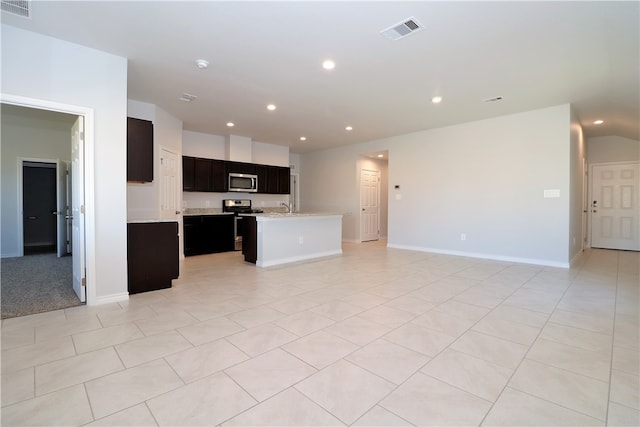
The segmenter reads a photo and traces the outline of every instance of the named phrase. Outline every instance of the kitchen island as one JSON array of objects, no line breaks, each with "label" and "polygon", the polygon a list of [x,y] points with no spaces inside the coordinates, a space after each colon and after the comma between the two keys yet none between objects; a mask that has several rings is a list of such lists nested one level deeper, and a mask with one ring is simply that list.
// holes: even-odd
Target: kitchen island
[{"label": "kitchen island", "polygon": [[340,255],[342,251],[342,214],[314,213],[270,213],[268,214],[248,214],[243,243],[243,253],[246,261],[254,263],[259,267],[267,267],[335,255]]}]

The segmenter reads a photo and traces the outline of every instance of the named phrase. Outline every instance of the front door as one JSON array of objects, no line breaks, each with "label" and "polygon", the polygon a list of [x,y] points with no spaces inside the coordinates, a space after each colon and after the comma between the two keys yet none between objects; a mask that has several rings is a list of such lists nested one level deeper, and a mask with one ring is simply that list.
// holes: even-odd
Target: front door
[{"label": "front door", "polygon": [[640,206],[638,200],[640,186],[639,169],[638,163],[629,163],[627,164],[594,165],[592,172],[592,196],[591,201],[592,229],[592,247],[599,248],[627,250],[640,250]]},{"label": "front door", "polygon": [[379,172],[362,169],[361,174],[361,242],[379,240]]}]

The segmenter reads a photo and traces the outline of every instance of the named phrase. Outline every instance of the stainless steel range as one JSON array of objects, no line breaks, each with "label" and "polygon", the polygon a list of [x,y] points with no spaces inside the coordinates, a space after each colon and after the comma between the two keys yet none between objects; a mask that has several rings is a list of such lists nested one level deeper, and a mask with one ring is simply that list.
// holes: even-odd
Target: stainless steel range
[{"label": "stainless steel range", "polygon": [[223,199],[223,212],[235,213],[234,231],[235,247],[236,252],[242,250],[242,239],[244,232],[243,217],[238,215],[242,213],[262,213],[262,210],[252,208],[252,201],[249,199]]}]

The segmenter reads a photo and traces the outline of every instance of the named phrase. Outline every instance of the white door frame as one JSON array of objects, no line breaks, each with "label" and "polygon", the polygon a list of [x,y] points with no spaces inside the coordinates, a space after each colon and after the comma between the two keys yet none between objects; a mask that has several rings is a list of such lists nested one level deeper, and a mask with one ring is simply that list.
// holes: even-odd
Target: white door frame
[{"label": "white door frame", "polygon": [[594,196],[593,193],[593,183],[594,175],[593,171],[594,167],[601,166],[613,166],[620,165],[639,164],[640,162],[636,161],[620,161],[618,162],[607,162],[593,163],[589,164],[588,181],[588,199],[586,204],[588,213],[587,212],[588,226],[588,245],[587,247],[591,248],[592,244],[593,230],[592,231],[593,223],[593,214],[592,201]]},{"label": "white door frame", "polygon": [[[17,205],[18,219],[18,256],[24,256],[24,220],[23,205],[24,201],[23,196],[23,173],[24,163],[34,162],[41,163],[57,164],[60,159],[49,159],[25,157],[17,157],[17,173],[18,201]],[[56,175],[58,173],[56,165]],[[56,193],[58,190],[56,187]]]},{"label": "white door frame", "polygon": [[[299,212],[300,208],[300,190],[299,186],[300,182],[300,177],[299,173],[290,173],[290,195],[291,210],[294,212]],[[295,181],[295,185],[291,185],[291,181]],[[292,196],[293,200],[291,200]]]},{"label": "white door frame", "polygon": [[[95,168],[94,155],[94,109],[85,107],[10,94],[0,93],[0,103],[37,109],[60,112],[84,117],[84,177],[83,175],[85,198],[85,239],[84,243],[86,256],[85,264],[86,270],[86,300],[88,306],[96,303],[96,291],[95,287],[96,279],[95,216],[95,193],[94,172]],[[83,242],[75,242],[78,244]]]}]

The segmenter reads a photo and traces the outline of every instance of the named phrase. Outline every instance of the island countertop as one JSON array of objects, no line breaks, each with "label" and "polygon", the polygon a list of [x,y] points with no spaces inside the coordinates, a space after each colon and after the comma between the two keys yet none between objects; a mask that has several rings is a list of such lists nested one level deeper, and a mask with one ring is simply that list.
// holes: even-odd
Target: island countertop
[{"label": "island countertop", "polygon": [[294,212],[290,213],[280,212],[269,212],[267,213],[254,213],[240,214],[240,216],[250,216],[255,217],[257,222],[266,221],[276,220],[295,219],[305,219],[327,217],[342,217],[342,214],[335,213],[321,212]]}]

